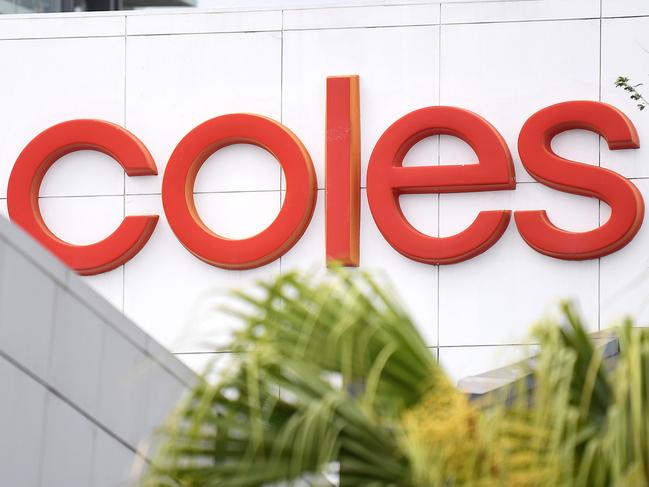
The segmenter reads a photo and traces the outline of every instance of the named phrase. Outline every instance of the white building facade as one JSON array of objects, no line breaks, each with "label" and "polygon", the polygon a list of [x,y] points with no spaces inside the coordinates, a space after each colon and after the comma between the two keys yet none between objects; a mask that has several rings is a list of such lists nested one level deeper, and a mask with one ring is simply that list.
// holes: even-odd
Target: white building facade
[{"label": "white building facade", "polygon": [[[75,119],[99,119],[121,125],[142,141],[154,159],[159,175],[130,177],[108,155],[82,150],[62,157],[46,174],[38,195],[45,224],[61,239],[82,246],[106,238],[129,215],[155,214],[161,216],[151,237],[138,254],[114,270],[83,279],[147,333],[197,370],[217,353],[227,352],[227,337],[237,323],[218,309],[232,302],[225,294],[232,287],[250,289],[253,283],[294,269],[319,270],[325,269],[325,136],[326,80],[328,76],[359,75],[360,84],[361,170],[360,267],[389,278],[430,346],[437,348],[440,360],[455,379],[508,363],[525,353],[529,329],[562,299],[575,299],[592,331],[607,327],[628,312],[643,325],[649,316],[646,293],[649,283],[649,223],[645,223],[628,245],[606,256],[579,261],[558,259],[538,253],[524,241],[512,220],[501,238],[484,253],[463,262],[439,266],[413,261],[394,250],[379,231],[367,204],[366,177],[369,158],[381,134],[398,118],[416,109],[439,105],[461,107],[483,116],[500,132],[513,156],[516,184],[514,190],[433,194],[411,194],[399,197],[402,211],[413,226],[429,236],[446,237],[464,230],[483,210],[546,210],[553,223],[568,231],[589,231],[607,221],[609,208],[603,201],[550,189],[527,173],[518,155],[517,140],[523,123],[541,108],[565,101],[586,100],[610,103],[632,120],[640,139],[640,149],[612,151],[596,133],[574,129],[556,136],[551,147],[562,157],[610,169],[629,179],[649,202],[649,112],[642,112],[614,82],[622,74],[641,84],[649,75],[649,4],[644,0],[537,0],[433,3],[411,1],[311,7],[283,6],[220,11],[149,12],[0,17],[0,97],[0,207],[6,215],[8,178],[21,151],[40,132],[57,123]],[[303,236],[280,258],[252,270],[227,270],[204,263],[186,250],[171,230],[162,207],[162,178],[173,149],[190,130],[208,119],[231,113],[256,113],[283,123],[304,143],[314,165],[318,188],[315,212]],[[280,210],[286,189],[280,166],[270,153],[252,145],[236,144],[212,154],[198,173],[193,194],[200,217],[213,232],[236,239],[252,236],[270,225]],[[478,163],[471,147],[453,136],[427,137],[406,154],[404,167]]]}]

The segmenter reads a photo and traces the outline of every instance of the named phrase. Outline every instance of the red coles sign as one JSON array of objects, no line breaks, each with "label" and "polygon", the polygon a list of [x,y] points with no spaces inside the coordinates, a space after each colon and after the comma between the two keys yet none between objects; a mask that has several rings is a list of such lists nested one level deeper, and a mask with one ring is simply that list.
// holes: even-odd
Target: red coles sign
[{"label": "red coles sign", "polygon": [[[227,269],[247,269],[265,265],[287,252],[301,238],[313,214],[317,192],[315,172],[309,154],[299,139],[286,127],[269,118],[252,114],[229,114],[211,119],[194,128],[178,143],[169,160],[163,179],[162,197],[165,214],[177,238],[190,252],[207,263]],[[456,107],[434,106],[413,111],[391,124],[379,139],[370,157],[367,176],[367,193],[371,212],[382,235],[397,251],[410,258],[427,264],[452,264],[472,258],[491,247],[508,227],[511,210],[481,211],[470,227],[450,237],[433,237],[417,231],[404,216],[398,203],[399,194],[512,190],[517,185],[510,150],[495,127],[475,113]],[[543,210],[514,211],[514,220],[524,240],[537,251],[555,258],[574,260],[602,257],[625,246],[638,232],[644,216],[644,203],[640,192],[629,180],[608,169],[563,159],[551,151],[552,137],[569,129],[589,129],[605,138],[611,150],[639,148],[638,135],[632,123],[622,112],[604,102],[574,101],[552,105],[532,115],[522,128],[517,146],[523,165],[536,180],[559,191],[597,198],[611,206],[611,218],[601,227],[585,232],[570,232],[554,226]],[[79,150],[98,150],[115,159],[130,177],[158,174],[154,161],[142,142],[124,128],[101,120],[72,120],[55,125],[35,137],[20,154],[9,177],[8,206],[10,218],[80,274],[89,275],[109,271],[133,258],[150,238],[158,219],[157,215],[127,216],[113,234],[92,245],[72,245],[56,237],[43,222],[38,203],[39,187],[46,172],[62,155]],[[286,179],[286,196],[280,212],[269,227],[253,237],[236,240],[217,235],[203,223],[194,205],[193,188],[200,166],[218,149],[237,143],[255,144],[271,153],[282,166]],[[360,173],[360,150],[359,81],[357,75],[327,78],[326,123],[326,260],[350,266],[359,265]],[[446,166],[404,167],[402,162],[409,149],[420,140],[439,133],[461,138],[475,151],[479,164]]]}]

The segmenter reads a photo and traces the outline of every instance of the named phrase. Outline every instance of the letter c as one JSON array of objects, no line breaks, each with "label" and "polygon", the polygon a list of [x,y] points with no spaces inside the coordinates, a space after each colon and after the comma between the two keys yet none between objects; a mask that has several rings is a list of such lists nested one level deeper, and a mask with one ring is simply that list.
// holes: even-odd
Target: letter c
[{"label": "letter c", "polygon": [[38,203],[40,185],[47,171],[61,157],[72,152],[82,150],[93,150],[103,152],[117,161],[129,176],[156,175],[157,171],[154,160],[142,142],[127,130],[115,124],[99,120],[81,119],[63,122],[47,129],[35,137],[20,154],[12,170],[9,180],[7,202],[10,219],[19,225],[33,237],[70,267],[82,275],[93,275],[109,271],[125,263],[137,254],[149,239],[158,221],[158,215],[127,216],[113,233],[103,240],[89,245],[74,245],[62,240],[52,233],[43,220]]}]

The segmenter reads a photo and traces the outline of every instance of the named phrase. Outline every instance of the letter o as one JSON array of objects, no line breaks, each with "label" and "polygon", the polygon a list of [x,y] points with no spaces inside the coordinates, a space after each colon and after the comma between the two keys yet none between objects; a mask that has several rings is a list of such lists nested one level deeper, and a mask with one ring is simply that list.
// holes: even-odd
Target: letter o
[{"label": "letter o", "polygon": [[[250,269],[264,265],[278,258],[290,249],[301,237],[310,221],[314,210],[317,188],[315,173],[309,154],[301,142],[288,128],[269,118],[251,114],[228,114],[211,119],[197,126],[183,138],[172,153],[163,178],[162,197],[165,214],[172,229],[179,241],[195,256],[212,265],[227,269]],[[232,239],[221,236],[210,230],[201,219],[196,210],[193,193],[195,180],[201,166],[214,153],[224,147],[237,143],[253,144],[270,152],[282,166],[286,179],[286,196],[280,212],[270,226],[258,234],[246,239]]]}]

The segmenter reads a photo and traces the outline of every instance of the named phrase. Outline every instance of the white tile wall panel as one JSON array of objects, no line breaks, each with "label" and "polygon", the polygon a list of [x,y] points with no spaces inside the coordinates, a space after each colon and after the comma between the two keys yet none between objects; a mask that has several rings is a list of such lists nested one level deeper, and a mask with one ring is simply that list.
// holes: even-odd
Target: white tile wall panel
[{"label": "white tile wall panel", "polygon": [[166,372],[171,377],[190,388],[195,385],[197,378],[196,374],[189,368],[171,354],[168,349],[163,346],[151,337],[147,335],[145,350]]},{"label": "white tile wall panel", "polygon": [[0,405],[0,459],[0,477],[7,486],[39,487],[39,480],[41,449],[41,441],[45,411],[46,390],[13,364],[0,357],[0,382],[4,391]]},{"label": "white tile wall panel", "polygon": [[[3,95],[3,113],[13,115],[0,117],[0,131],[3,135],[0,148],[0,196],[5,197],[8,180],[13,164],[24,147],[43,130],[55,124],[68,120],[82,118],[94,118],[124,124],[124,51],[125,39],[121,38],[80,38],[0,41],[0,58],[4,72],[13,75],[0,77],[0,91]],[[88,157],[83,152],[68,156],[48,174],[41,195],[87,195],[123,193],[123,172],[107,157]]]},{"label": "white tile wall panel", "polygon": [[76,410],[53,394],[48,394],[46,405],[45,428],[43,439],[43,452],[42,456],[40,482],[40,487],[61,486],[85,486],[91,483],[93,453],[96,433],[96,427]]},{"label": "white tile wall panel", "polygon": [[634,101],[629,98],[629,93],[613,85],[619,76],[629,77],[632,84],[644,84],[637,89],[643,94],[649,97],[649,52],[649,17],[639,17],[641,18],[607,19],[602,20],[602,101],[612,104],[626,114],[634,124],[640,136],[640,148],[635,150],[622,150],[610,151],[602,139],[601,148],[601,160],[603,166],[629,177],[649,177],[649,119],[647,110],[643,111],[638,110]]},{"label": "white tile wall panel", "polygon": [[207,377],[214,380],[218,380],[222,378],[224,373],[229,372],[232,365],[232,361],[236,358],[236,354],[229,352],[199,352],[197,353],[180,353],[174,354],[175,358],[183,362],[187,366],[201,374],[206,373]]},{"label": "white tile wall panel", "polygon": [[[437,342],[437,267],[418,263],[410,260],[397,252],[382,237],[372,218],[367,201],[366,192],[361,190],[360,269],[371,271],[376,278],[390,288],[406,308],[429,345],[434,346]],[[296,270],[306,270],[315,271],[324,270],[326,265],[325,250],[325,204],[324,191],[320,190],[314,216],[309,227],[296,246],[281,258],[282,273]],[[437,195],[405,195],[400,198],[401,208],[408,221],[417,229],[429,235],[436,236],[438,231]]]},{"label": "white tile wall panel", "polygon": [[[282,272],[288,272],[307,269],[315,271],[319,271],[325,268],[326,264],[325,241],[325,190],[318,190],[316,204],[313,216],[305,232],[300,239],[281,259]],[[286,192],[282,192],[283,197]]]},{"label": "white tile wall panel", "polygon": [[[461,107],[476,112],[494,125],[507,142],[515,162],[517,181],[532,181],[522,166],[517,153],[517,142],[520,129],[526,120],[537,111],[557,102],[586,99],[597,100],[599,96],[599,20],[575,20],[571,21],[462,25],[443,25],[441,36],[441,104]],[[570,141],[572,154],[578,155],[580,160],[597,164],[598,158],[597,138],[587,133],[575,133]],[[465,151],[459,153],[441,143],[441,163],[469,156]]]},{"label": "white tile wall panel", "polygon": [[[293,247],[285,254],[280,258],[281,262],[280,266],[283,274],[289,272],[303,272],[306,270],[311,273],[319,273],[326,272],[325,215],[326,198],[324,189],[318,189],[316,195],[316,202],[313,215],[303,235]],[[281,191],[280,205],[283,205],[286,194],[286,191]]]},{"label": "white tile wall panel", "polygon": [[649,4],[644,0],[602,0],[602,16],[605,17],[641,16],[649,15]]},{"label": "white tile wall panel", "polygon": [[57,292],[48,375],[52,385],[59,391],[90,414],[97,415],[99,407],[99,390],[101,383],[102,355],[106,324],[97,314],[63,288],[58,288]]},{"label": "white tile wall panel", "polygon": [[530,0],[506,1],[498,0],[490,2],[443,2],[441,9],[441,19],[444,24],[481,22],[508,22],[546,20],[567,19],[600,18],[600,0]]},{"label": "white tile wall panel", "polygon": [[283,171],[278,161],[267,150],[248,144],[236,144],[223,148],[211,155],[205,162],[199,171],[196,180],[194,190],[198,193],[204,193],[217,191],[278,191],[280,186],[280,176]]},{"label": "white tile wall panel", "polygon": [[439,360],[442,367],[449,376],[453,382],[457,383],[460,379],[482,373],[492,369],[503,367],[525,359],[535,354],[534,346],[519,345],[517,346],[490,346],[468,347],[439,347]]},{"label": "white tile wall panel", "polygon": [[5,247],[3,254],[2,274],[0,284],[0,350],[19,362],[41,378],[46,376],[49,358],[50,342],[57,284],[50,279],[39,279],[43,271],[10,245]]},{"label": "white tile wall panel", "polygon": [[[279,260],[257,269],[245,271],[237,271],[221,269],[205,263],[187,251],[174,235],[165,219],[161,219],[151,239],[135,260],[131,260],[125,267],[125,313],[157,341],[175,352],[222,349],[238,321],[222,311],[221,307],[234,304],[229,292],[233,288],[249,288],[258,279],[269,279],[279,273]],[[201,216],[209,227],[227,237],[238,238],[251,235],[264,229],[279,210],[279,192],[245,192],[241,193],[221,193],[196,195],[196,204]],[[128,196],[126,204],[127,214],[145,211],[162,214],[162,206],[159,196]]]},{"label": "white tile wall panel", "polygon": [[[402,164],[404,166],[431,166],[439,164],[439,153],[440,139],[448,136],[432,136],[421,140],[411,147],[404,157]],[[448,137],[454,140],[460,140],[452,137]]]},{"label": "white tile wall panel", "polygon": [[[624,248],[601,259],[601,324],[602,328],[619,324],[621,320],[627,317],[633,318],[638,325],[645,326],[649,325],[649,300],[646,292],[649,285],[649,224],[646,219],[649,214],[649,180],[633,180],[641,192],[645,201],[645,220],[639,232],[633,240]],[[602,222],[606,221],[610,213],[607,205],[602,205]]]},{"label": "white tile wall panel", "polygon": [[127,17],[127,34],[131,36],[137,35],[172,34],[185,34],[241,32],[278,31],[282,30],[282,10],[271,10],[269,11],[222,12],[199,13],[195,12],[170,13],[142,15],[131,15]]},{"label": "white tile wall panel", "polygon": [[89,196],[87,197],[65,197],[39,198],[39,204],[43,220],[51,231],[59,238],[69,243],[77,245],[89,245],[105,239],[117,229],[123,220],[124,216],[124,196]]},{"label": "white tile wall panel", "polygon": [[131,487],[137,484],[137,477],[144,466],[144,459],[136,455],[112,437],[101,430],[97,430],[94,451],[94,456],[91,487]]},{"label": "white tile wall panel", "polygon": [[398,118],[415,109],[438,104],[438,27],[399,27],[390,28],[295,31],[284,33],[283,122],[295,132],[309,150],[315,166],[320,188],[324,188],[324,160],[326,84],[326,76],[356,74],[360,76],[361,146],[361,183],[364,187],[367,164],[371,151],[381,134]]},{"label": "white tile wall panel", "polygon": [[[439,283],[439,345],[489,345],[522,343],[527,339],[531,327],[563,299],[574,299],[582,311],[589,329],[598,330],[598,260],[568,261],[551,258],[538,253],[524,242],[512,221],[506,232],[494,246],[479,256],[462,263],[440,267]],[[516,191],[507,191],[442,195],[440,199],[440,235],[447,236],[462,231],[472,222],[479,210],[514,209],[545,209],[551,221],[561,228],[572,231],[584,231],[598,227],[598,200],[560,193],[536,183],[518,184]]]},{"label": "white tile wall panel", "polygon": [[71,38],[106,37],[111,36],[123,36],[125,32],[125,19],[123,14],[96,16],[91,16],[75,14],[46,16],[42,15],[30,15],[18,17],[3,16],[0,20],[0,39],[38,39]]},{"label": "white tile wall panel", "polygon": [[[126,111],[126,126],[144,142],[155,159],[160,176],[126,178],[126,189],[128,194],[159,193],[166,164],[174,148],[189,131],[202,122],[220,115],[240,112],[261,114],[277,120],[281,119],[281,34],[272,32],[263,33],[223,34],[201,34],[181,36],[153,36],[129,37],[127,48]],[[202,171],[196,188],[202,191],[253,190],[279,189],[279,165],[270,162],[267,156],[259,157],[259,150],[244,145],[228,151],[227,157],[244,160],[245,174],[240,173],[234,186],[231,177],[222,178],[218,164],[211,164]]]},{"label": "white tile wall panel", "polygon": [[[124,172],[121,166],[113,159],[107,155],[97,151],[84,150],[71,153],[60,158],[47,172],[42,182],[40,190],[40,196],[56,196],[109,195],[124,194]],[[39,134],[35,132],[31,135],[35,137]],[[61,118],[61,122],[66,120]]]},{"label": "white tile wall panel", "polygon": [[478,3],[487,2],[491,3],[499,1],[505,2],[520,1],[539,1],[537,0],[440,0],[441,5],[442,4],[471,3]]},{"label": "white tile wall panel", "polygon": [[124,265],[113,270],[102,274],[90,276],[79,276],[81,280],[97,292],[104,299],[117,310],[123,312],[123,302],[124,298],[123,294],[124,284]]},{"label": "white tile wall panel", "polygon": [[201,374],[212,368],[215,361],[223,353],[229,353],[227,352],[197,352],[193,353],[178,353],[174,356],[179,360],[180,360],[187,366]]},{"label": "white tile wall panel", "polygon": [[[39,203],[44,220],[52,232],[64,241],[79,245],[88,245],[105,239],[117,229],[123,220],[124,210],[124,196],[92,196],[90,197],[64,197],[40,198]],[[106,273],[81,278],[88,284],[95,289],[114,306],[121,310],[123,301],[123,268],[120,267]]]},{"label": "white tile wall panel", "polygon": [[440,9],[438,4],[430,4],[428,5],[419,5],[399,6],[395,5],[337,8],[307,9],[285,10],[284,15],[284,30],[335,28],[366,27],[423,25],[439,24]]},{"label": "white tile wall panel", "polygon": [[[389,291],[399,298],[417,326],[427,345],[432,346],[437,345],[438,277],[438,267],[413,261],[394,250],[383,238],[371,217],[365,191],[362,191],[361,222],[361,265],[363,269],[372,271],[378,280],[390,286]],[[400,198],[402,210],[409,222],[419,230],[436,237],[438,222],[437,207],[438,203],[436,195],[407,195]]]}]

